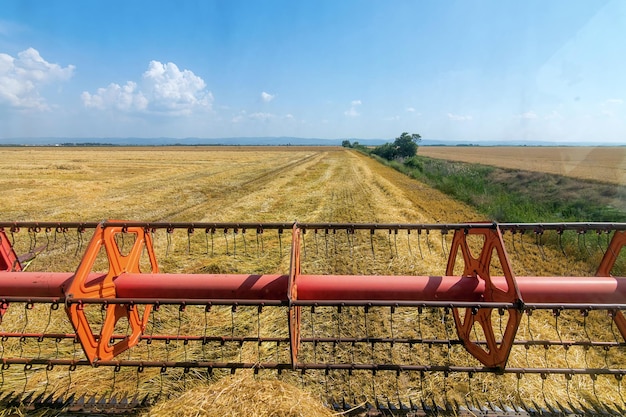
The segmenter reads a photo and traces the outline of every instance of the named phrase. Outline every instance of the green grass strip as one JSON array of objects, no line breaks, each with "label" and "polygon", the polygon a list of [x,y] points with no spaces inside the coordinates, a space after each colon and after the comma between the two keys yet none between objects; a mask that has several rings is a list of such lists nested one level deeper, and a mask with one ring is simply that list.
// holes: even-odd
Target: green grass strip
[{"label": "green grass strip", "polygon": [[428,158],[419,155],[402,161],[391,161],[372,155],[378,161],[427,184],[458,200],[466,203],[491,220],[502,222],[626,222],[626,186],[583,180],[551,174],[499,168],[490,166]]}]

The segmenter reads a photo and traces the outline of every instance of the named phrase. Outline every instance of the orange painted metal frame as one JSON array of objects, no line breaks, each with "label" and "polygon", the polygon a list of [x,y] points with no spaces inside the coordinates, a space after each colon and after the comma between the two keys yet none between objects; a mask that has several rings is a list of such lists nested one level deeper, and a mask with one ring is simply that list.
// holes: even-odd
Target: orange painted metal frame
[{"label": "orange painted metal frame", "polygon": [[[96,229],[77,270],[65,292],[67,301],[73,298],[116,298],[115,279],[125,273],[140,273],[140,260],[144,249],[148,256],[152,273],[159,273],[150,234],[141,227],[126,228],[121,226],[104,227],[100,224]],[[109,360],[138,343],[148,321],[152,305],[145,305],[142,315],[136,305],[112,304],[107,305],[104,320],[98,336],[96,337],[84,309],[84,305],[79,303],[67,303],[66,311],[88,359],[92,364],[99,360]],[[104,248],[110,267],[106,275],[99,279],[88,281],[88,277],[100,252]],[[122,340],[114,344],[111,340],[116,324],[123,318],[128,320],[130,334]],[[135,240],[129,252],[125,255],[121,252],[115,239],[118,234],[135,234]]]},{"label": "orange painted metal frame", "polygon": [[300,344],[300,335],[301,307],[292,305],[293,301],[297,300],[297,285],[296,281],[301,272],[300,267],[300,230],[295,224],[292,231],[292,243],[291,250],[290,269],[288,285],[288,291],[289,307],[288,318],[290,338],[291,362],[293,369],[296,368],[298,352]]},{"label": "orange painted metal frame", "polygon": [[[595,276],[602,277],[609,277],[620,253],[626,244],[626,231],[616,231],[601,261]],[[615,310],[611,313],[615,323],[623,338],[626,340],[626,319],[621,310]]]},{"label": "orange painted metal frame", "polygon": [[[453,275],[457,254],[461,254],[464,265],[463,275],[484,281],[485,289],[483,296],[484,301],[513,303],[521,307],[507,309],[508,318],[505,330],[501,340],[497,340],[492,322],[492,308],[466,309],[462,316],[459,308],[452,308],[457,332],[465,347],[471,354],[487,367],[504,368],[508,359],[522,316],[522,300],[503,241],[500,228],[495,225],[493,229],[468,229],[455,231],[451,246],[446,272],[449,276]],[[505,277],[506,288],[499,287],[492,281],[490,269],[494,254],[498,257]],[[468,241],[468,236],[481,236],[484,240],[480,253],[476,258],[472,253]],[[472,330],[476,324],[480,325],[484,333],[487,345],[485,349],[472,340]]]}]

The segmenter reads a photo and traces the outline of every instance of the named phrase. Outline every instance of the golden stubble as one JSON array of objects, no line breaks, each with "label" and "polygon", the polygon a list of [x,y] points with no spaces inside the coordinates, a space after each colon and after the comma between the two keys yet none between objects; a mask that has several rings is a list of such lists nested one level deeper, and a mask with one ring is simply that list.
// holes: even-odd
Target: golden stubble
[{"label": "golden stubble", "polygon": [[626,184],[626,147],[513,147],[468,147],[424,146],[419,150],[420,155],[434,158],[490,165],[510,169],[516,169],[540,172],[621,185]]}]

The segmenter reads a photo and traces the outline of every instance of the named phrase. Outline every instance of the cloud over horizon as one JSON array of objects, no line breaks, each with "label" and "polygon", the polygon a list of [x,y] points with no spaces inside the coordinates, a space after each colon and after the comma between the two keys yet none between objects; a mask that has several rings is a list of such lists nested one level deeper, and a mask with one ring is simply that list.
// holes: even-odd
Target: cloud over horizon
[{"label": "cloud over horizon", "polygon": [[69,80],[74,75],[75,65],[70,65],[63,67],[58,64],[49,62],[42,58],[39,52],[32,47],[18,53],[16,58],[4,53],[0,53],[0,104],[5,103],[14,108],[45,110],[49,109],[47,102],[40,94],[40,89],[45,85]]},{"label": "cloud over horizon", "polygon": [[122,111],[129,111],[155,113],[167,115],[186,115],[191,113],[195,110],[211,110],[213,101],[213,94],[206,89],[206,84],[203,79],[187,69],[181,71],[176,64],[169,62],[165,64],[154,60],[149,63],[148,69],[143,73],[140,85],[132,81],[127,81],[124,87],[112,82],[107,88],[99,88],[94,94],[84,91],[81,95],[84,106],[90,108],[95,108],[100,110],[111,109]]}]

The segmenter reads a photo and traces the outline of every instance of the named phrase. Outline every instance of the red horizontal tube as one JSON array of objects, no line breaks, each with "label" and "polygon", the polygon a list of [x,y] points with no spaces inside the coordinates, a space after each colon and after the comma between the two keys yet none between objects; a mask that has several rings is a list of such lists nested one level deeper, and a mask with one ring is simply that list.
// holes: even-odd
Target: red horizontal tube
[{"label": "red horizontal tube", "polygon": [[469,278],[430,276],[411,277],[407,276],[366,276],[302,275],[297,278],[297,300],[352,300],[437,301],[479,301],[484,288],[478,280]]},{"label": "red horizontal tube", "polygon": [[[448,301],[466,302],[483,301],[484,281],[468,277],[430,276],[370,276],[328,275],[300,275],[297,279],[297,299],[302,301],[313,300],[330,300],[423,301]],[[216,275],[194,274],[126,274],[116,279],[117,295],[121,298],[139,298],[228,299],[287,300],[288,275]],[[626,278],[612,277],[516,277],[523,301],[527,303],[590,303],[619,304],[626,303]],[[501,288],[506,285],[504,277],[493,277],[494,284]]]},{"label": "red horizontal tube", "polygon": [[[0,275],[0,298],[6,297],[61,298],[65,296],[64,291],[74,274],[65,272],[2,272]],[[91,285],[104,278],[106,274],[98,273],[90,273],[87,279],[87,283]]]},{"label": "red horizontal tube", "polygon": [[[429,301],[474,302],[483,301],[484,281],[468,277],[432,276],[384,276],[300,275],[297,279],[297,299],[304,301],[356,301]],[[172,274],[123,274],[115,280],[117,297],[132,299],[210,299],[287,300],[288,275]],[[540,303],[573,304],[626,304],[626,278],[620,277],[517,277],[517,282],[523,301],[530,304]],[[71,273],[25,272],[0,272],[0,299],[5,297],[64,298],[64,288],[72,277]],[[492,281],[499,287],[506,286],[504,277],[493,277]],[[92,283],[102,278],[103,274],[91,273],[88,280]]]},{"label": "red horizontal tube", "polygon": [[[483,281],[475,278],[467,277],[432,276],[428,277],[406,276],[313,276],[301,275],[297,281],[298,300],[374,300],[474,302],[483,301],[485,286]],[[521,296],[525,303],[590,304],[594,303],[611,304],[626,304],[626,278],[614,277],[516,277]],[[506,288],[505,277],[492,277],[492,281],[498,288]]]},{"label": "red horizontal tube", "polygon": [[[626,304],[626,277],[517,277],[517,281],[523,301],[529,304],[537,303],[576,304]],[[504,278],[497,277],[494,281],[504,285]]]},{"label": "red horizontal tube", "polygon": [[72,273],[36,272],[4,272],[0,274],[0,297],[37,297],[60,298],[64,297],[63,289],[65,285],[73,275]]},{"label": "red horizontal tube", "polygon": [[125,274],[115,279],[117,297],[123,298],[178,299],[237,299],[260,300],[287,300],[288,276],[284,275],[203,274]]}]

